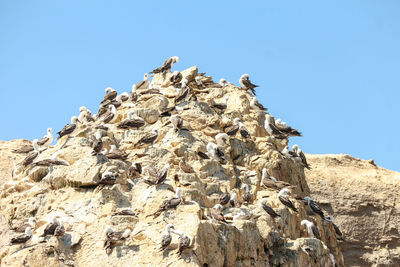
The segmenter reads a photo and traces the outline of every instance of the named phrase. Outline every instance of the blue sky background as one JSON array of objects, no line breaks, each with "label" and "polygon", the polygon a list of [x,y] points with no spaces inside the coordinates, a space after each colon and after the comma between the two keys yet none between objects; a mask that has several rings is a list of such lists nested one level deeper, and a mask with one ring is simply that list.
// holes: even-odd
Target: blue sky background
[{"label": "blue sky background", "polygon": [[0,79],[2,124],[0,128],[0,141],[19,138],[34,139],[44,135],[47,127],[52,127],[55,132],[61,129],[83,104],[95,113],[108,85],[121,92],[129,91],[132,84],[140,81],[145,73],[160,65],[167,57],[177,55],[182,60],[174,67],[180,71],[194,64],[217,80],[223,77],[236,84],[243,73],[249,73],[252,81],[259,85],[258,98],[276,118],[280,117],[290,125],[301,130],[305,137],[291,139],[291,144],[298,143],[307,153],[346,153],[364,159],[374,158],[377,164],[400,172],[400,30],[399,1],[256,1],[246,4],[241,1],[81,1],[24,1],[0,0]]}]

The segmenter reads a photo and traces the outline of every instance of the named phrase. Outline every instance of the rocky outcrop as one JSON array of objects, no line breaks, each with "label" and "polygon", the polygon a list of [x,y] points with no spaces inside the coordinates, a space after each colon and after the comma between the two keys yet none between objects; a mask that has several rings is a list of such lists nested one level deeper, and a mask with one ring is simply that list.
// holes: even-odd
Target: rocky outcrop
[{"label": "rocky outcrop", "polygon": [[335,215],[335,220],[345,237],[345,241],[340,245],[343,253],[346,266],[400,266],[400,207],[399,203],[400,183],[400,173],[392,171],[376,166],[372,160],[367,161],[354,158],[348,155],[341,154],[339,155],[307,155],[307,159],[312,167],[311,171],[306,171],[307,179],[314,197],[326,210]]},{"label": "rocky outcrop", "polygon": [[[54,146],[42,151],[35,161],[50,158],[56,151],[59,159],[67,161],[69,166],[35,167],[19,168],[12,178],[9,164],[5,171],[6,178],[1,183],[0,217],[2,222],[1,240],[7,240],[15,234],[14,229],[30,217],[35,217],[37,222],[32,237],[26,244],[10,246],[8,242],[2,244],[0,252],[1,264],[5,266],[53,266],[57,265],[78,266],[332,266],[330,252],[334,257],[338,266],[343,266],[343,259],[331,224],[322,222],[319,217],[311,215],[302,198],[309,193],[303,166],[280,153],[288,139],[275,139],[264,130],[265,113],[250,107],[250,95],[247,91],[233,85],[222,88],[208,77],[201,77],[207,88],[199,88],[193,80],[197,73],[197,66],[181,72],[189,81],[191,92],[185,101],[177,105],[175,112],[182,117],[184,130],[173,131],[168,117],[159,116],[168,108],[174,106],[176,91],[168,82],[170,74],[156,74],[152,84],[160,86],[161,94],[140,94],[137,103],[125,102],[118,109],[118,120],[113,124],[107,124],[108,130],[101,130],[103,146],[109,149],[112,144],[128,154],[127,160],[114,160],[102,155],[94,156],[90,154],[96,123],[80,123],[70,137],[64,136]],[[234,118],[240,118],[252,137],[245,139],[238,133],[219,148],[225,153],[224,160],[204,159],[198,155],[199,150],[205,154],[207,144],[215,141],[215,136],[232,123]],[[275,178],[293,184],[291,198],[299,212],[292,212],[278,200],[276,191],[259,187],[263,167]],[[179,256],[177,249],[179,241],[174,233],[171,245],[165,252],[159,249],[163,232],[167,224],[171,224],[190,238],[190,247]],[[158,185],[149,185],[149,173],[132,174],[130,167],[136,163],[161,169],[167,162],[170,166],[166,181]],[[238,199],[234,206],[226,205],[223,211],[227,223],[217,221],[210,217],[211,210],[224,192],[237,193]],[[144,127],[127,131],[117,128],[116,123],[127,118],[127,113],[132,109],[147,122]],[[55,216],[64,225],[66,232],[61,236],[42,236],[44,229]],[[177,208],[164,211],[158,215],[159,206],[173,195],[179,187],[182,191],[182,202]],[[118,231],[132,230],[128,237],[107,245],[105,230],[108,226]],[[321,240],[309,237],[306,229],[299,224],[304,218],[314,222],[321,232]],[[138,147],[137,142],[154,129],[158,129],[158,136],[153,145]],[[280,218],[272,219],[258,204],[261,199],[266,199],[268,204],[279,214]],[[221,102],[224,96],[229,96],[226,110],[222,112],[211,109],[210,104]],[[114,184],[102,184],[100,180],[106,171],[114,173],[117,178]],[[248,185],[252,196],[249,204],[243,200],[244,184]],[[9,149],[14,144],[4,143],[0,154]]]}]

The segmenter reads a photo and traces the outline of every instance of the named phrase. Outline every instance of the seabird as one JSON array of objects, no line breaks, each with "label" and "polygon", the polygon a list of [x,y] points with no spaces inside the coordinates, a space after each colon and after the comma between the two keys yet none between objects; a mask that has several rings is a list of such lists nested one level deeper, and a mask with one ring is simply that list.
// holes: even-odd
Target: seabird
[{"label": "seabird", "polygon": [[54,231],[54,236],[59,237],[60,237],[64,236],[65,232],[65,229],[62,223],[61,221]]},{"label": "seabird", "polygon": [[71,123],[64,126],[62,130],[57,133],[59,136],[58,135],[57,140],[66,135],[67,135],[71,134],[76,128],[78,120],[79,121],[77,116],[72,116],[71,119]]},{"label": "seabird", "polygon": [[164,182],[166,180],[169,168],[170,168],[170,164],[166,163],[168,164],[165,164],[163,168],[159,171],[157,179],[156,184],[160,184]]},{"label": "seabird", "polygon": [[234,207],[236,206],[237,202],[237,194],[234,192],[233,191],[230,198],[230,202],[229,200],[231,206]]},{"label": "seabird", "polygon": [[13,245],[24,243],[28,241],[32,236],[32,229],[29,225],[25,230],[24,234],[19,235],[15,237],[11,238],[10,243]]},{"label": "seabird", "polygon": [[289,146],[285,146],[283,150],[282,149],[282,153],[285,157],[286,156],[290,158],[294,157],[298,157],[296,153],[294,152],[289,150]]},{"label": "seabird", "polygon": [[221,196],[220,194],[219,200],[219,204],[224,205],[228,204],[231,198],[230,199],[230,194],[228,192],[224,192]]},{"label": "seabird", "polygon": [[201,76],[196,76],[195,79],[195,81],[197,85],[198,86],[202,88],[205,88],[205,86],[201,80]]},{"label": "seabird", "polygon": [[87,108],[85,106],[81,106],[79,109],[80,115],[79,113],[78,119],[81,123],[83,122],[86,116],[86,114]]},{"label": "seabird", "polygon": [[239,121],[238,124],[239,128],[239,132],[244,139],[246,139],[250,138],[250,135],[248,131],[242,122]]},{"label": "seabird", "polygon": [[223,88],[229,85],[229,81],[228,83],[224,78],[221,78],[219,82],[219,86],[220,84]]},{"label": "seabird", "polygon": [[131,110],[132,111],[129,111],[127,115],[128,117],[127,119],[119,123],[117,127],[122,129],[126,129],[135,128],[137,129],[144,126],[145,124],[145,120],[138,116],[135,116],[135,111]]},{"label": "seabird", "polygon": [[280,190],[286,187],[290,187],[292,185],[288,183],[283,181],[279,181],[275,178],[271,176],[268,175],[267,170],[268,169],[264,168],[262,170],[262,175],[260,183],[260,187],[264,187],[274,189],[279,191]]},{"label": "seabird", "polygon": [[171,233],[171,229],[175,229],[173,225],[172,224],[168,224],[165,229],[164,233],[162,237],[161,244],[161,248],[159,249],[163,250],[167,249],[171,243],[172,239]]},{"label": "seabird", "polygon": [[268,213],[271,217],[271,218],[275,219],[277,217],[281,217],[280,215],[275,212],[275,210],[268,205],[267,204],[267,199],[264,199],[260,200],[259,204],[262,209]]},{"label": "seabird", "polygon": [[260,104],[255,96],[253,96],[251,101],[250,103],[250,107],[252,107],[254,109],[258,109],[262,111],[267,111],[268,109],[264,107],[261,103]]},{"label": "seabird", "polygon": [[128,154],[117,149],[118,148],[114,145],[111,145],[110,148],[110,150],[106,155],[107,158],[110,159],[126,160],[128,156]]},{"label": "seabird", "polygon": [[118,95],[117,91],[110,87],[107,87],[105,90],[106,96],[105,94],[103,101],[102,99],[101,104],[105,103],[106,101],[110,101],[114,100],[117,96]]},{"label": "seabird", "polygon": [[190,247],[191,242],[190,238],[183,233],[183,232],[176,230],[171,230],[172,233],[179,235],[179,242],[178,251],[178,255],[181,255],[184,250]]},{"label": "seabird", "polygon": [[100,179],[98,183],[101,184],[111,185],[116,183],[117,179],[119,176],[116,172],[107,170],[108,171],[103,172]]},{"label": "seabird", "polygon": [[178,188],[176,190],[176,195],[169,199],[162,202],[161,206],[159,208],[154,214],[154,218],[158,217],[162,212],[171,209],[176,209],[177,207],[181,202],[181,190],[182,189]]},{"label": "seabird", "polygon": [[111,253],[113,247],[119,243],[120,242],[126,239],[130,236],[131,232],[131,230],[129,229],[124,230],[126,231],[116,232],[109,226],[106,226],[105,232],[106,238],[103,246],[106,250],[106,253],[109,254]]},{"label": "seabird", "polygon": [[223,146],[227,145],[227,141],[229,140],[229,136],[225,133],[220,133],[215,136],[216,144],[219,146]]},{"label": "seabird", "polygon": [[174,131],[176,132],[182,129],[183,124],[183,120],[179,115],[175,114],[170,117],[170,120],[173,126]]},{"label": "seabird", "polygon": [[175,89],[177,90],[177,96],[175,98],[175,104],[179,103],[180,102],[186,98],[188,94],[190,89],[184,81],[188,81],[184,78],[182,81],[182,86],[183,87]]},{"label": "seabird", "polygon": [[131,91],[130,96],[131,101],[134,103],[137,101],[138,97],[137,91],[136,93],[137,88],[136,84],[133,84],[132,87]]},{"label": "seabird", "polygon": [[227,135],[231,136],[235,136],[239,129],[239,124],[240,120],[239,118],[235,118],[233,121],[233,125],[225,128],[224,130]]},{"label": "seabird", "polygon": [[47,134],[40,139],[37,144],[40,146],[47,147],[49,147],[53,140],[52,129],[53,128],[47,128]]},{"label": "seabird", "polygon": [[126,92],[124,92],[119,95],[121,102],[127,102],[125,101],[129,100],[129,94]]},{"label": "seabird", "polygon": [[224,153],[215,143],[211,142],[209,142],[206,147],[208,153],[213,159],[217,159],[221,164],[224,164],[226,162]]},{"label": "seabird", "polygon": [[42,236],[53,235],[56,229],[56,228],[60,226],[60,222],[58,221],[56,217],[54,217],[46,226],[42,235]]},{"label": "seabird", "polygon": [[12,152],[15,153],[20,153],[25,154],[30,152],[34,150],[33,146],[32,145],[32,144],[28,145],[25,145],[17,149],[13,149]]},{"label": "seabird", "polygon": [[289,188],[284,188],[280,190],[278,194],[278,198],[280,201],[280,202],[294,211],[297,212],[297,210],[294,205],[288,197]]},{"label": "seabird", "polygon": [[143,81],[142,81],[136,85],[136,89],[147,89],[149,88],[149,84],[148,75],[146,72],[144,75],[144,77]]},{"label": "seabird", "polygon": [[11,228],[11,230],[15,230],[13,231],[21,233],[25,232],[25,231],[27,227],[31,227],[31,229],[34,229],[37,223],[35,217],[29,217],[29,218],[26,222],[26,220],[21,224],[17,226]]},{"label": "seabird", "polygon": [[275,122],[275,126],[276,126],[278,130],[290,136],[302,136],[300,132],[298,130],[291,128],[293,127],[287,126],[286,127],[286,122],[282,122],[280,118],[278,118]]},{"label": "seabird", "polygon": [[252,84],[249,79],[249,75],[247,74],[243,74],[240,78],[239,82],[243,89],[249,90],[254,94],[252,95],[256,95],[254,87],[255,88],[259,86],[257,85]]},{"label": "seabird", "polygon": [[269,135],[279,139],[283,139],[287,137],[287,136],[278,129],[277,128],[274,124],[273,121],[272,116],[268,114],[266,114],[266,118],[265,121],[264,126]]},{"label": "seabird", "polygon": [[92,116],[92,115],[91,111],[87,109],[85,113],[85,116],[86,122],[94,122],[95,120]]},{"label": "seabird", "polygon": [[101,137],[101,133],[98,131],[97,130],[94,134],[95,139],[92,145],[92,149],[93,149],[91,153],[92,155],[96,155],[100,153],[102,151],[103,145],[102,139]]},{"label": "seabird", "polygon": [[221,222],[227,223],[222,212],[223,207],[222,206],[221,204],[217,204],[211,209],[210,214],[211,212],[211,217],[215,220]]},{"label": "seabird", "polygon": [[161,170],[157,171],[154,167],[150,166],[146,166],[143,170],[144,173],[147,172],[149,177],[149,179],[145,179],[144,181],[149,184],[153,185],[157,185],[162,183],[166,180],[169,168],[170,168],[170,164],[166,163],[164,166]]},{"label": "seabird", "polygon": [[109,105],[110,112],[105,115],[103,119],[103,122],[107,124],[108,123],[112,124],[113,123],[117,120],[118,116],[116,108],[114,105]]},{"label": "seabird", "polygon": [[320,233],[317,227],[311,222],[307,220],[302,220],[301,223],[301,225],[305,225],[307,228],[309,236],[313,238],[321,239]]},{"label": "seabird", "polygon": [[151,133],[148,134],[143,137],[137,142],[136,146],[142,146],[148,144],[154,145],[153,144],[156,140],[158,136],[158,131],[157,129],[153,129]]},{"label": "seabird", "polygon": [[181,80],[183,79],[183,75],[178,71],[174,71],[171,77],[170,76],[170,81],[173,86],[178,86],[176,85],[180,84]]},{"label": "seabird", "polygon": [[57,153],[54,153],[51,157],[50,159],[46,159],[38,161],[33,163],[32,166],[33,167],[39,166],[48,167],[52,166],[57,165],[69,166],[70,165],[67,161],[63,160],[59,160],[57,157]]},{"label": "seabird", "polygon": [[343,235],[339,228],[334,222],[334,217],[332,216],[327,216],[325,219],[326,221],[331,222],[337,236],[336,236],[338,240],[340,240],[344,241]]},{"label": "seabird", "polygon": [[39,152],[38,140],[36,139],[35,138],[32,142],[32,143],[34,150],[35,151],[30,152],[27,156],[22,162],[21,164],[25,167],[32,163],[35,158],[39,155],[40,151]]},{"label": "seabird", "polygon": [[150,72],[151,73],[155,74],[160,73],[165,73],[171,71],[173,64],[179,62],[179,58],[176,56],[172,57],[171,57],[164,61],[163,66],[162,66]]},{"label": "seabird", "polygon": [[307,203],[309,207],[313,212],[317,214],[323,219],[325,219],[325,218],[324,214],[322,210],[311,198],[312,197],[307,196],[303,198],[305,199],[303,200],[307,201]]},{"label": "seabird", "polygon": [[141,163],[133,163],[128,170],[128,176],[131,177],[136,177],[141,174],[142,174],[142,167]]},{"label": "seabird", "polygon": [[246,203],[250,203],[251,199],[252,196],[250,192],[249,187],[247,184],[244,184],[243,189],[244,190],[243,199]]},{"label": "seabird", "polygon": [[223,112],[227,107],[227,102],[229,99],[229,97],[228,96],[224,97],[224,98],[221,103],[215,103],[215,101],[212,105],[212,107],[220,111],[221,112]]},{"label": "seabird", "polygon": [[301,160],[304,167],[308,169],[310,169],[310,167],[307,162],[306,158],[304,154],[297,144],[296,144],[292,146],[292,150],[296,153],[298,157],[300,157]]},{"label": "seabird", "polygon": [[203,151],[197,151],[197,154],[203,159],[210,159],[208,155],[207,154],[202,152]]}]

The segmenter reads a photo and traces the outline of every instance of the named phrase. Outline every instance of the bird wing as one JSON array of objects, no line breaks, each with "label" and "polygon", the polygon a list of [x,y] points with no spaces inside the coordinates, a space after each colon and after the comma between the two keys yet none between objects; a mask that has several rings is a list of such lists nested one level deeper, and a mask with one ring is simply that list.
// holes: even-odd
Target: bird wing
[{"label": "bird wing", "polygon": [[37,142],[38,145],[42,146],[49,141],[50,138],[46,136],[45,135],[42,139]]},{"label": "bird wing", "polygon": [[226,128],[225,129],[225,133],[229,135],[229,136],[233,136],[236,135],[237,131],[238,133],[239,127],[238,125],[233,125],[231,126],[230,126]]}]

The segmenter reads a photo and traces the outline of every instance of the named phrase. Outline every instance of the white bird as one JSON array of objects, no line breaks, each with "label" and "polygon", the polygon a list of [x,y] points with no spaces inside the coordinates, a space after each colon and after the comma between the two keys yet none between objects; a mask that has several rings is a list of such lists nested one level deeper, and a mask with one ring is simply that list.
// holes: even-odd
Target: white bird
[{"label": "white bird", "polygon": [[310,169],[310,167],[307,162],[306,158],[304,154],[297,144],[296,144],[292,146],[292,150],[296,153],[298,157],[300,157],[301,160],[304,167],[308,169]]},{"label": "white bird", "polygon": [[196,84],[199,86],[204,88],[205,86],[201,80],[201,76],[196,76],[195,79]]},{"label": "white bird", "polygon": [[135,89],[147,89],[149,88],[149,84],[148,75],[149,74],[145,73],[144,76],[143,82],[142,80],[141,82],[137,84]]},{"label": "white bird", "polygon": [[254,87],[255,88],[259,86],[257,85],[252,84],[249,79],[249,75],[247,74],[243,74],[240,78],[239,82],[243,89],[249,90],[254,94],[252,95],[256,95]]},{"label": "white bird", "polygon": [[47,128],[47,134],[43,136],[41,140],[39,140],[37,144],[40,146],[45,147],[49,147],[50,145],[53,141],[52,128]]},{"label": "white bird", "polygon": [[211,142],[209,142],[206,147],[207,153],[210,156],[214,159],[218,160],[221,164],[224,164],[225,162],[225,157],[224,153],[215,143]]},{"label": "white bird", "polygon": [[225,87],[229,85],[229,81],[228,83],[224,78],[221,78],[219,82],[219,85],[222,85],[220,86]]},{"label": "white bird", "polygon": [[301,223],[301,225],[306,226],[308,231],[309,236],[313,238],[321,239],[321,237],[318,228],[311,222],[307,220],[302,220]]},{"label": "white bird", "polygon": [[229,136],[225,133],[220,133],[215,136],[216,143],[218,146],[222,146],[222,147],[226,145],[228,140],[229,140]]}]

